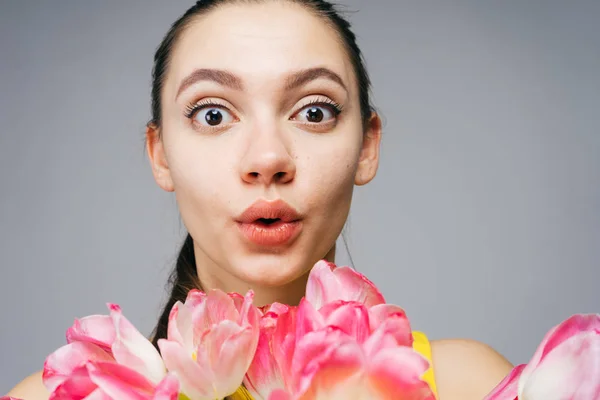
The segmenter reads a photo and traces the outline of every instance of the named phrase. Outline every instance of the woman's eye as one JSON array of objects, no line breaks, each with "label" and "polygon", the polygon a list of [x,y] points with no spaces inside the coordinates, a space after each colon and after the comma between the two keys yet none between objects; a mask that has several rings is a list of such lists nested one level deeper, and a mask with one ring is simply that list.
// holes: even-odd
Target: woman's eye
[{"label": "woman's eye", "polygon": [[194,121],[200,125],[214,127],[223,124],[227,124],[233,122],[234,118],[231,113],[223,108],[219,107],[207,107],[201,109],[197,111],[194,117]]},{"label": "woman's eye", "polygon": [[303,122],[314,123],[318,123],[327,122],[332,120],[336,118],[336,114],[329,106],[315,105],[310,105],[300,110],[296,115],[295,119],[299,120]]}]

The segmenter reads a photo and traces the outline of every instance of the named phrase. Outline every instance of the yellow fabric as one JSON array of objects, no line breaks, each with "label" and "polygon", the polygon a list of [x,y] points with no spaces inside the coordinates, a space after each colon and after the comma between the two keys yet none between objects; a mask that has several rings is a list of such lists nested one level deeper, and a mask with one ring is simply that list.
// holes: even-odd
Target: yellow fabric
[{"label": "yellow fabric", "polygon": [[413,331],[413,349],[419,353],[429,361],[430,366],[429,368],[422,377],[423,380],[427,382],[432,390],[436,397],[438,396],[435,381],[433,365],[432,361],[431,348],[430,342],[425,334],[417,331]]},{"label": "yellow fabric", "polygon": [[227,397],[228,400],[253,400],[253,398],[246,388],[244,386],[240,386],[237,391],[233,394]]}]

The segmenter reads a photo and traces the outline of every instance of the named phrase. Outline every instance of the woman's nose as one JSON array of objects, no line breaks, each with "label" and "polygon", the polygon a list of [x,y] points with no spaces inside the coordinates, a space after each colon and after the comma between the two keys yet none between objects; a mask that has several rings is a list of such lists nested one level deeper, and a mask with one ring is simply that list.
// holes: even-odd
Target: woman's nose
[{"label": "woman's nose", "polygon": [[275,183],[284,184],[290,182],[294,179],[296,172],[296,166],[293,158],[289,150],[278,132],[268,131],[264,131],[253,136],[247,150],[240,163],[241,175],[242,180],[247,183],[269,185]]}]

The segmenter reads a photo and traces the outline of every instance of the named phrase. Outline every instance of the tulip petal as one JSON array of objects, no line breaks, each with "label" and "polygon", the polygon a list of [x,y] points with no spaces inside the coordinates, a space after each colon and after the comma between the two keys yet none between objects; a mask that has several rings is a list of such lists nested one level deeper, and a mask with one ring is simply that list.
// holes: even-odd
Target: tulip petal
[{"label": "tulip petal", "polygon": [[169,373],[159,384],[156,388],[154,395],[152,398],[154,400],[177,400],[179,396],[179,381],[175,374]]},{"label": "tulip petal", "polygon": [[519,378],[521,377],[521,374],[526,365],[527,364],[522,364],[515,367],[483,400],[517,400]]},{"label": "tulip petal", "polygon": [[519,399],[530,399],[558,400],[567,399],[600,399],[600,331],[588,331],[579,333],[570,337],[546,354],[536,368],[530,370],[530,374],[526,377],[525,372],[530,366],[525,367],[519,386]]},{"label": "tulip petal", "polygon": [[369,308],[369,320],[372,333],[373,332],[381,327],[382,325],[385,332],[393,335],[399,345],[402,345],[412,347],[413,339],[411,326],[404,310],[398,306],[390,304],[380,304]]},{"label": "tulip petal", "polygon": [[379,304],[385,303],[384,297],[370,280],[361,274],[349,267],[336,267],[335,264],[322,260],[315,264],[311,271],[307,282],[306,293],[306,299],[311,302],[316,309],[320,309],[324,305],[336,300],[355,301],[360,302],[369,307]]},{"label": "tulip petal", "polygon": [[206,333],[202,341],[202,349],[198,349],[198,353],[203,352],[207,354],[208,363],[214,372],[215,376],[219,378],[212,384],[219,397],[224,397],[235,392],[241,384],[255,353],[258,340],[258,326],[252,327],[251,326],[241,327],[235,322],[231,321],[223,321],[212,329]]},{"label": "tulip petal", "polygon": [[268,400],[290,400],[294,399],[292,397],[289,393],[282,389],[278,389],[273,391],[268,398]]},{"label": "tulip petal", "polygon": [[313,378],[310,387],[301,395],[295,398],[299,400],[331,400],[335,399],[354,400],[375,400],[379,399],[368,386],[362,374],[357,370],[350,371],[334,368],[324,368],[317,372]]},{"label": "tulip petal", "polygon": [[88,342],[74,342],[61,347],[49,355],[45,360],[42,377],[43,382],[46,388],[51,392],[53,391],[61,384],[73,374],[75,370],[82,367],[89,361],[114,361],[113,357],[96,345]]},{"label": "tulip petal", "polygon": [[80,319],[76,319],[71,327],[67,330],[66,335],[67,344],[77,341],[87,342],[95,344],[107,351],[111,351],[111,346],[115,339],[116,335],[114,325],[109,315],[92,315]]},{"label": "tulip petal", "polygon": [[200,338],[203,334],[205,330],[224,320],[238,321],[239,313],[236,308],[233,299],[224,292],[220,290],[211,290],[206,293],[206,297],[202,303],[194,307],[193,312],[193,319],[194,333],[195,337]]},{"label": "tulip petal", "polygon": [[197,289],[191,289],[188,293],[186,297],[185,304],[192,308],[203,305],[206,299],[207,294]]},{"label": "tulip petal", "polygon": [[368,361],[368,374],[371,387],[376,388],[377,398],[392,399],[400,393],[403,400],[435,400],[435,397],[428,384],[420,378],[429,367],[428,361],[413,349],[405,346],[400,346],[395,348],[388,348],[381,351]]},{"label": "tulip petal", "polygon": [[242,326],[250,325],[251,326],[257,326],[259,322],[260,317],[260,313],[256,307],[252,305],[254,294],[252,291],[248,291],[248,292],[244,298],[243,302],[239,308],[239,317],[237,323]]},{"label": "tulip petal", "polygon": [[104,392],[99,388],[98,388],[93,391],[93,392],[86,396],[84,400],[115,400],[112,398]]},{"label": "tulip petal", "polygon": [[293,377],[291,369],[296,343],[296,328],[298,308],[294,307],[290,307],[288,311],[280,315],[277,320],[277,324],[273,333],[272,344],[272,348],[273,356],[279,367],[286,387],[290,387]]},{"label": "tulip petal", "polygon": [[326,327],[325,317],[308,301],[304,298],[302,298],[298,307],[295,324],[295,335],[297,338],[302,337],[306,334]]},{"label": "tulip petal", "polygon": [[82,399],[89,395],[97,389],[97,385],[90,379],[86,365],[84,364],[73,370],[67,378],[54,388],[50,389],[51,393],[49,399],[53,400],[72,399]]},{"label": "tulip petal", "polygon": [[139,372],[156,384],[162,380],[166,374],[166,370],[164,364],[160,355],[152,343],[141,334],[123,315],[119,306],[115,304],[109,304],[111,317],[115,326],[116,337],[112,347],[113,354],[118,363]]},{"label": "tulip petal", "polygon": [[148,379],[134,370],[120,364],[103,362],[88,363],[87,366],[90,378],[101,390],[113,399],[126,400],[148,400],[153,394],[155,387]]},{"label": "tulip petal", "polygon": [[278,316],[288,311],[290,307],[290,306],[280,303],[275,302],[267,306],[265,306],[263,310],[262,310],[264,314],[271,313]]},{"label": "tulip petal", "polygon": [[370,334],[369,310],[362,303],[341,301],[337,301],[324,305],[319,311],[325,319],[325,325],[335,327],[357,340],[359,343],[363,343]]},{"label": "tulip petal", "polygon": [[227,294],[232,300],[237,311],[240,313],[245,304],[246,297],[247,297],[249,293],[251,298],[253,297],[253,292],[249,290],[247,296],[242,296],[241,294],[233,292]]},{"label": "tulip petal", "polygon": [[[576,314],[567,319],[549,331],[545,336],[528,365],[535,367],[544,357],[547,354],[564,341],[578,332],[590,330],[600,331],[600,314]],[[529,376],[529,371],[523,371],[525,377]]]},{"label": "tulip petal", "polygon": [[210,366],[218,365],[221,360],[221,348],[226,345],[231,338],[246,330],[235,322],[226,320],[214,326],[206,332],[201,339],[201,344],[198,349],[198,353],[202,352],[206,354]]},{"label": "tulip petal", "polygon": [[294,378],[291,388],[294,393],[300,394],[305,392],[311,386],[316,374],[331,374],[335,372],[335,376],[348,376],[357,371],[364,362],[362,350],[357,342],[337,328],[329,327],[322,330],[308,333],[298,340],[293,360],[291,373]]},{"label": "tulip petal", "polygon": [[579,332],[592,330],[600,333],[600,314],[576,314],[567,319],[550,330],[544,337],[530,361],[522,372],[522,376],[519,382],[519,393],[523,392],[523,386],[528,380],[530,376],[547,354],[549,354],[554,348],[558,347],[561,343]]},{"label": "tulip petal", "polygon": [[191,354],[195,349],[193,345],[194,329],[192,321],[192,310],[189,305],[180,302],[176,302],[170,312],[167,330],[167,340],[175,341],[185,346],[188,351]]},{"label": "tulip petal", "polygon": [[191,355],[186,352],[183,346],[176,342],[160,339],[158,344],[166,366],[169,371],[176,374],[179,380],[181,386],[180,391],[192,399],[198,400],[203,399],[216,399],[212,384],[217,380],[210,368],[204,368],[192,359]]},{"label": "tulip petal", "polygon": [[[185,309],[185,307],[181,301],[176,301],[172,307],[169,314],[167,329],[167,339],[172,341],[176,341],[180,343],[184,342],[182,334],[179,329],[179,317],[183,312],[182,308]],[[189,328],[191,328],[191,323],[188,323]]]},{"label": "tulip petal", "polygon": [[340,371],[333,369],[328,369],[319,373],[315,378],[310,388],[301,396],[294,398],[298,400],[330,400],[334,399],[357,400],[435,400],[434,395],[426,388],[422,391],[412,389],[402,391],[392,387],[383,389],[377,383],[372,381],[362,373],[357,373],[350,375],[346,375],[340,374]]},{"label": "tulip petal", "polygon": [[393,334],[388,333],[385,325],[382,325],[363,343],[362,347],[366,357],[371,358],[378,354],[380,352],[386,349],[399,347],[397,341]]},{"label": "tulip petal", "polygon": [[267,399],[270,393],[277,389],[284,389],[284,382],[278,365],[271,350],[272,337],[275,329],[278,317],[275,312],[267,311],[261,319],[258,344],[253,359],[244,379],[243,383],[255,400],[263,400]]}]

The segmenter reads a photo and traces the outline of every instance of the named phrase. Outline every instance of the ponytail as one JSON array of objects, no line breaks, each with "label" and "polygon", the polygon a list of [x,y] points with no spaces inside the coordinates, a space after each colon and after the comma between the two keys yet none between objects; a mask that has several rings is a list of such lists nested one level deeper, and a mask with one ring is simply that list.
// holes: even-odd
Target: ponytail
[{"label": "ponytail", "polygon": [[152,344],[158,349],[157,343],[159,339],[167,337],[167,327],[171,310],[177,301],[185,302],[188,292],[192,289],[202,289],[197,275],[193,240],[190,234],[188,233],[180,251],[175,267],[170,276],[167,285],[171,291],[169,298],[164,307],[152,335]]},{"label": "ponytail", "polygon": [[[190,234],[188,233],[180,251],[175,267],[170,276],[167,284],[171,289],[171,294],[163,310],[156,326],[153,332],[151,342],[160,353],[157,343],[159,339],[167,337],[167,330],[170,312],[175,303],[178,301],[185,302],[188,292],[192,289],[203,289],[197,275],[193,240]],[[228,396],[223,400],[233,400],[234,396]]]}]

